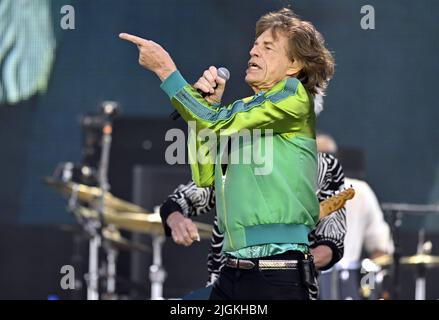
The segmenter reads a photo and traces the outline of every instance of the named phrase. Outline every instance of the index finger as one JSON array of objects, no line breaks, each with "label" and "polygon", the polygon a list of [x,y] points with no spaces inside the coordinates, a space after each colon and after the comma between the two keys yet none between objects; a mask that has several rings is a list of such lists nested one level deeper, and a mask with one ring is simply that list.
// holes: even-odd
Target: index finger
[{"label": "index finger", "polygon": [[119,33],[119,38],[129,41],[139,46],[143,44],[146,40],[142,38],[129,34],[125,33],[121,33],[120,35]]},{"label": "index finger", "polygon": [[211,67],[210,65],[209,70],[212,75],[214,79],[218,76],[217,69],[216,67],[212,66]]}]

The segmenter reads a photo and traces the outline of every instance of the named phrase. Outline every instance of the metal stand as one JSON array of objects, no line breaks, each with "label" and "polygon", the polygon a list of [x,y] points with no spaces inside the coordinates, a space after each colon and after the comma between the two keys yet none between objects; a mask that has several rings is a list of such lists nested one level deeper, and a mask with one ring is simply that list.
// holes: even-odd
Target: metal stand
[{"label": "metal stand", "polygon": [[[99,249],[101,245],[102,228],[104,227],[105,196],[110,189],[110,186],[108,180],[108,172],[110,152],[112,137],[112,122],[109,120],[104,123],[102,130],[102,147],[98,173],[98,181],[101,192],[96,209],[98,213],[99,222],[90,244],[89,278],[88,297],[89,300],[95,300],[99,299]],[[116,265],[116,253],[113,249],[108,247],[107,250],[107,293],[110,296],[114,295],[115,291]],[[116,105],[109,103],[104,103],[103,108],[103,113],[109,118],[115,111]]]},{"label": "metal stand", "polygon": [[85,230],[91,237],[89,243],[89,257],[88,272],[85,276],[87,287],[87,300],[99,300],[99,250],[101,243],[101,232],[100,234],[101,222],[94,220],[85,220],[78,212],[78,189],[76,184],[74,184],[68,203],[68,210],[72,212],[75,216],[78,222],[82,225]]},{"label": "metal stand", "polygon": [[[416,275],[415,296],[415,300],[426,300],[426,266],[421,264],[417,266]],[[423,228],[419,231],[418,236],[417,255],[426,254],[431,254],[432,244],[430,241],[425,241],[425,229]]]},{"label": "metal stand", "polygon": [[340,287],[339,272],[335,266],[333,266],[330,276],[331,277],[331,281],[330,294],[331,300],[339,300],[340,296]]},{"label": "metal stand", "polygon": [[107,261],[106,270],[106,288],[105,299],[110,300],[114,300],[117,298],[116,291],[116,281],[117,261],[118,251],[110,246],[109,244],[106,248],[107,255],[106,257]]},{"label": "metal stand", "polygon": [[89,271],[87,277],[87,300],[98,300],[99,298],[99,250],[101,243],[101,237],[96,233],[90,241],[89,246]]},{"label": "metal stand", "polygon": [[401,212],[397,211],[392,217],[391,230],[393,237],[394,248],[393,259],[393,271],[392,286],[392,290],[391,295],[393,300],[398,300],[400,295],[400,281],[399,283],[400,275],[400,260],[401,256],[400,239],[400,228],[402,224],[402,216]]},{"label": "metal stand", "polygon": [[415,300],[425,300],[426,298],[426,288],[425,267],[421,265],[422,266],[418,266],[416,282],[415,293]]},{"label": "metal stand", "polygon": [[153,263],[150,267],[150,271],[149,275],[151,284],[151,300],[163,300],[163,284],[166,277],[166,272],[162,265],[162,247],[166,237],[159,235],[154,235],[152,239],[153,253]]},{"label": "metal stand", "polygon": [[[108,181],[108,172],[109,160],[112,137],[112,126],[110,120],[103,126],[102,133],[102,148],[98,174],[99,187],[101,190],[100,196],[97,203],[96,209],[98,213],[98,221],[91,221],[87,224],[91,225],[90,232],[92,235],[89,248],[89,270],[88,277],[87,300],[99,300],[99,250],[101,245],[102,233],[102,229],[104,225],[105,196],[110,188]],[[107,247],[107,294],[114,294],[115,290],[116,254],[113,249]]]}]

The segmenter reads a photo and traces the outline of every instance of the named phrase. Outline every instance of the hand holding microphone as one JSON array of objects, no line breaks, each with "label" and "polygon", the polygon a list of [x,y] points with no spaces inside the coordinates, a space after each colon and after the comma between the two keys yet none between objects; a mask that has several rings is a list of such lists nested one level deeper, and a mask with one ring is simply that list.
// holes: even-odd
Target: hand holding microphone
[{"label": "hand holding microphone", "polygon": [[225,68],[217,68],[212,66],[207,70],[205,70],[202,77],[194,84],[194,88],[200,91],[205,97],[206,101],[212,104],[218,104],[221,102],[222,96],[224,92],[226,81],[229,79],[230,75],[229,71]]},{"label": "hand holding microphone", "polygon": [[[226,81],[230,79],[230,73],[225,67],[218,68],[211,66],[210,68],[204,71],[203,76],[192,86],[196,89],[202,94],[206,101],[212,104],[220,104],[225,88]],[[180,116],[176,110],[171,114],[171,118],[174,120],[178,119]]]}]

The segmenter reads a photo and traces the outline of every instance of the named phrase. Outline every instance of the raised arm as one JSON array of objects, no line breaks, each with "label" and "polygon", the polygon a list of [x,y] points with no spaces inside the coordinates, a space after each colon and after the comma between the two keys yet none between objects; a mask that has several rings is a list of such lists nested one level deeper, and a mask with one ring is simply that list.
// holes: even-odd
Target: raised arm
[{"label": "raised arm", "polygon": [[227,106],[220,107],[211,105],[195,88],[188,84],[179,72],[175,71],[162,83],[161,87],[169,96],[173,105],[186,121],[195,121],[197,125],[197,131],[208,128],[217,134],[230,135],[244,129],[271,129],[277,133],[292,133],[297,132],[301,129],[301,125],[310,115],[310,97],[301,83],[295,78],[287,78],[276,85],[268,91],[246,99],[238,100]]}]

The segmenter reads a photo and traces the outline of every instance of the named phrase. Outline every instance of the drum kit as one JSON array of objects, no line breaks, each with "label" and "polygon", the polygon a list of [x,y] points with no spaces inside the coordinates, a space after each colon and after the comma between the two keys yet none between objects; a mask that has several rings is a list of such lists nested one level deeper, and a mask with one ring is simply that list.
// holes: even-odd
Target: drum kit
[{"label": "drum kit", "polygon": [[415,278],[415,300],[426,300],[426,270],[439,267],[439,256],[432,255],[432,242],[425,239],[425,227],[418,230],[418,241],[416,255],[401,256],[400,232],[403,214],[417,215],[421,217],[431,214],[439,214],[439,205],[386,204],[382,204],[383,210],[387,211],[390,217],[394,250],[393,254],[386,254],[368,259],[364,259],[360,262],[355,261],[350,263],[342,260],[331,269],[323,272],[320,277],[321,290],[320,294],[321,298],[334,300],[345,299],[366,299],[370,300],[383,299],[399,300],[401,289],[400,272],[402,268],[411,270]]},{"label": "drum kit", "polygon": [[[385,254],[375,258],[368,258],[364,259],[360,262],[345,263],[342,261],[329,270],[322,273],[320,277],[321,290],[320,294],[322,299],[337,300],[381,300],[397,299],[394,294],[394,270],[396,265],[394,255]],[[424,245],[424,250],[414,255],[400,257],[398,265],[402,268],[412,270],[415,280],[415,300],[426,300],[426,270],[439,267],[439,256],[431,255],[427,248],[431,247],[431,242],[427,241]]]},{"label": "drum kit", "polygon": [[[139,206],[116,197],[109,192],[96,187],[70,181],[57,177],[45,177],[43,182],[68,197],[68,209],[75,217],[81,227],[77,228],[64,226],[65,230],[83,233],[89,239],[89,260],[88,273],[86,277],[87,283],[87,299],[94,300],[104,297],[108,299],[116,299],[116,263],[118,250],[134,250],[154,255],[150,267],[151,299],[163,299],[163,284],[166,276],[162,263],[162,246],[165,240],[161,217],[158,212],[152,213]],[[106,270],[105,274],[106,290],[105,294],[100,296],[99,281],[101,277],[99,267],[99,251],[101,247],[105,249],[106,255]],[[152,236],[152,249],[144,244],[135,243],[122,236],[121,231],[146,234]],[[212,227],[208,224],[196,222],[201,239],[210,239]],[[71,169],[73,165],[69,163],[67,167]],[[102,212],[98,209],[101,205]]]},{"label": "drum kit", "polygon": [[[415,277],[415,300],[426,300],[426,270],[439,267],[439,256],[430,255],[432,246],[431,241],[425,241],[418,249],[418,253],[414,255],[400,257],[398,264],[404,267],[410,268],[414,271]],[[383,255],[376,258],[363,260],[361,268],[367,272],[371,272],[375,274],[375,283],[381,291],[381,297],[377,298],[384,298],[388,297],[388,294],[383,294],[383,288],[382,284],[384,276],[388,274],[391,269],[395,267],[395,259],[394,255]],[[363,286],[362,289],[364,296],[368,297],[370,292],[367,288]]]},{"label": "drum kit", "polygon": [[[108,173],[113,127],[113,120],[120,112],[120,107],[116,101],[105,101],[100,105],[98,114],[85,116],[81,120],[81,126],[85,133],[85,139],[83,153],[84,158],[82,165],[76,165],[71,162],[61,163],[57,166],[52,176],[44,178],[44,183],[55,189],[68,198],[67,210],[73,214],[80,226],[78,231],[87,238],[89,243],[88,266],[88,272],[85,278],[87,286],[87,300],[118,299],[116,292],[116,274],[117,256],[119,250],[133,250],[145,253],[152,254],[152,263],[149,274],[151,285],[151,299],[163,299],[163,284],[166,277],[166,273],[162,264],[162,247],[165,240],[164,231],[160,215],[157,211],[151,212],[137,205],[119,198],[111,194]],[[133,242],[124,237],[122,232],[131,232],[149,235],[152,239],[152,249],[144,244]],[[200,239],[210,239],[212,227],[211,225],[196,222]],[[100,256],[103,248],[106,255],[106,261],[101,261]],[[101,279],[105,280],[105,290],[101,282]]]}]

